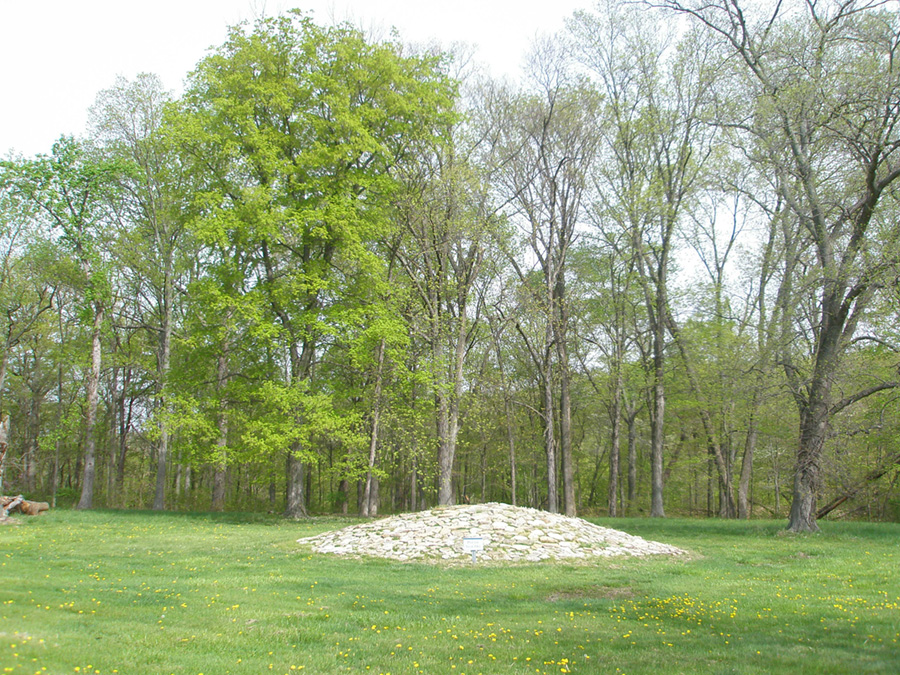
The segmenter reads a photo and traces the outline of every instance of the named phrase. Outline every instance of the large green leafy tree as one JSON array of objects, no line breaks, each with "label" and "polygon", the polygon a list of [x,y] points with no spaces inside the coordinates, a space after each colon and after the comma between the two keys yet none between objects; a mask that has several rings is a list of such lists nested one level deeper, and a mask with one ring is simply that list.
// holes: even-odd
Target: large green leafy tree
[{"label": "large green leafy tree", "polygon": [[[245,251],[253,260],[251,272],[271,322],[270,338],[288,358],[286,386],[291,392],[293,422],[298,428],[321,419],[321,414],[307,415],[300,391],[314,396],[314,364],[324,335],[337,332],[344,286],[352,276],[370,274],[381,265],[371,244],[390,223],[392,197],[397,186],[393,171],[417,137],[430,135],[452,104],[453,89],[435,58],[406,56],[396,43],[369,44],[358,31],[345,26],[322,28],[297,12],[233,29],[226,43],[204,60],[191,76],[178,126],[198,168],[207,173],[208,188],[202,196],[204,211],[199,230],[208,241],[227,241]],[[311,456],[307,432],[292,436],[288,453],[288,516],[304,514],[303,465]]]}]

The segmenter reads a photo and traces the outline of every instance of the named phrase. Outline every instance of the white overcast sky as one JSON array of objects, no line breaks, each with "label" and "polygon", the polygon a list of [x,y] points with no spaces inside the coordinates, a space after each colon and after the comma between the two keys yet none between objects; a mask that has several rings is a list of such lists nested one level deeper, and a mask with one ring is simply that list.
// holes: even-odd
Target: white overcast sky
[{"label": "white overcast sky", "polygon": [[468,43],[477,49],[476,58],[486,64],[494,75],[516,76],[528,47],[536,34],[556,32],[575,9],[590,8],[592,0],[13,0],[0,0],[0,159],[12,151],[28,155],[49,152],[53,142],[62,134],[80,135],[84,130],[87,110],[100,90],[110,87],[118,74],[130,79],[142,71],[160,75],[166,87],[179,93],[184,78],[211,46],[223,43],[227,26],[264,14],[273,15],[294,7],[310,11],[318,23],[347,20],[364,29],[386,30],[395,26],[404,42]]}]

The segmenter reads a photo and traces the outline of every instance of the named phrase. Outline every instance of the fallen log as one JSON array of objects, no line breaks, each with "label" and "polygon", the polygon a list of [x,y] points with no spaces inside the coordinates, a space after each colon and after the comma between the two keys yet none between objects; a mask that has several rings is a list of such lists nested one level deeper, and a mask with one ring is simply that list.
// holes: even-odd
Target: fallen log
[{"label": "fallen log", "polygon": [[50,506],[48,502],[40,502],[25,500],[21,494],[14,497],[10,496],[0,496],[0,517],[4,517],[11,513],[18,511],[26,515],[38,515],[45,511],[49,510]]},{"label": "fallen log", "polygon": [[49,503],[45,502],[39,502],[24,500],[19,506],[19,510],[22,514],[35,516],[39,515],[45,511],[48,511],[50,507]]},{"label": "fallen log", "polygon": [[855,496],[870,484],[876,481],[897,467],[900,462],[900,453],[896,453],[888,458],[882,465],[869,473],[862,480],[851,487],[845,490],[827,504],[819,509],[816,515],[816,519],[822,519],[833,511],[842,504]]},{"label": "fallen log", "polygon": [[15,510],[24,500],[21,494],[15,497],[0,497],[0,517],[6,517],[10,511]]}]

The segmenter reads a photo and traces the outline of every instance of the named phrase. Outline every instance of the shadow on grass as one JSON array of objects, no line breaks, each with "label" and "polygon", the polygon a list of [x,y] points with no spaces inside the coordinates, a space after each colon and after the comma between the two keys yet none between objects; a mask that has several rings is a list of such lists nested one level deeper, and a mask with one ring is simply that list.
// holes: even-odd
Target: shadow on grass
[{"label": "shadow on grass", "polygon": [[295,519],[286,517],[281,513],[227,511],[223,512],[205,511],[190,511],[135,509],[104,509],[92,509],[93,513],[116,517],[183,521],[188,522],[200,522],[214,524],[243,525],[249,524],[278,527],[293,524],[303,525],[322,524],[333,524],[335,529],[365,521],[355,516],[329,515],[313,515],[306,518]]},{"label": "shadow on grass", "polygon": [[705,540],[709,539],[728,540],[755,538],[783,537],[800,539],[827,540],[832,538],[886,540],[900,536],[900,523],[873,523],[853,521],[819,521],[821,532],[813,534],[787,532],[787,519],[769,520],[734,520],[695,518],[590,518],[591,522],[646,538],[663,540],[668,537]]}]

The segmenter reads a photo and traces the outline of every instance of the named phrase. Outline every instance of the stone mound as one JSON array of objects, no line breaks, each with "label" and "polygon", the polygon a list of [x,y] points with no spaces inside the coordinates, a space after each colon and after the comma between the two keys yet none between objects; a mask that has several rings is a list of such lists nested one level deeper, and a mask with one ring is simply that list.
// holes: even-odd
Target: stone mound
[{"label": "stone mound", "polygon": [[298,543],[311,545],[315,552],[349,556],[374,556],[402,561],[445,562],[449,563],[471,560],[471,553],[464,551],[463,538],[480,537],[484,550],[476,553],[479,561],[502,562],[522,562],[562,560],[569,562],[609,556],[681,555],[687,553],[673,546],[645,540],[614,529],[598,526],[581,519],[525,508],[496,503],[441,507],[429,511],[402,514],[300,539]]}]

